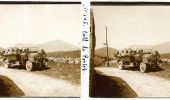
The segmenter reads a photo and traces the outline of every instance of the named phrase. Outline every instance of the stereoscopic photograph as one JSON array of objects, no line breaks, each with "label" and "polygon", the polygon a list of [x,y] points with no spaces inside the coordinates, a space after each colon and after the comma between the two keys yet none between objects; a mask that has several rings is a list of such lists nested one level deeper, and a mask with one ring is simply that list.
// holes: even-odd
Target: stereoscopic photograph
[{"label": "stereoscopic photograph", "polygon": [[91,54],[90,79],[90,97],[117,98],[121,98],[152,97],[170,97],[170,90],[169,92],[170,84],[170,27],[170,6],[166,5],[130,5],[130,2],[129,5],[100,5],[91,5],[91,45]]},{"label": "stereoscopic photograph", "polygon": [[80,47],[81,43],[80,38],[80,4],[8,4],[1,4],[0,7],[0,64],[0,97],[80,97]]}]

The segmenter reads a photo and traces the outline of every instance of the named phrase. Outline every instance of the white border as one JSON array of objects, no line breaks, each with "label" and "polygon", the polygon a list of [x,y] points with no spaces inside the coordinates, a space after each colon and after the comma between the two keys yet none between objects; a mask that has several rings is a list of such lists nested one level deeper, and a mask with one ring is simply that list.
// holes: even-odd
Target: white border
[{"label": "white border", "polygon": [[[89,36],[90,32],[89,34],[90,30],[90,1],[88,0],[82,0],[81,5],[81,99],[83,99],[87,100],[89,97],[89,50],[90,52],[89,45],[90,40],[89,38],[90,34]],[[84,34],[86,38],[87,36],[88,41],[83,41],[84,36]],[[84,47],[88,47],[86,49],[82,48]],[[83,57],[86,55],[88,58]],[[82,32],[86,31],[86,34]],[[82,70],[85,68],[87,70]],[[86,64],[86,66],[83,65]],[[86,18],[87,20],[84,19]]]}]

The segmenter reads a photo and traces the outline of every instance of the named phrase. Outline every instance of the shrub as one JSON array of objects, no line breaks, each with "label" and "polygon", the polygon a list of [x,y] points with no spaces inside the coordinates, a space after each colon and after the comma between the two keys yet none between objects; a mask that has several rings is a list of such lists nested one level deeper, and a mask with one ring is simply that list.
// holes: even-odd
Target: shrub
[{"label": "shrub", "polygon": [[94,65],[95,67],[100,66],[105,62],[105,59],[104,59],[100,57],[94,57]]}]

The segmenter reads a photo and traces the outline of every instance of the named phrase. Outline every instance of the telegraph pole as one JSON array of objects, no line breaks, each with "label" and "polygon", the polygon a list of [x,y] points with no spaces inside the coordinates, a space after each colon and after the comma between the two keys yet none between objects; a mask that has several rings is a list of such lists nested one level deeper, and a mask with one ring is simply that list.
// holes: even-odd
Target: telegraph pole
[{"label": "telegraph pole", "polygon": [[106,28],[106,43],[107,55],[107,67],[109,67],[109,62],[108,49],[108,45],[107,32],[107,26]]}]

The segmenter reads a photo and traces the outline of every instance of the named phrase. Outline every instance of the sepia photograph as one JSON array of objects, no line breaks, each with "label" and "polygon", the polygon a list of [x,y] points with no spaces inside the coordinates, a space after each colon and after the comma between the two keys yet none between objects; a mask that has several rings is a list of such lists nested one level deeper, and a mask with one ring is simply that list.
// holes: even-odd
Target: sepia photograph
[{"label": "sepia photograph", "polygon": [[80,18],[81,10],[80,3],[74,4],[68,4],[1,4],[0,7],[0,64],[0,97],[80,97],[80,48],[81,44],[80,37],[81,37],[80,30]]},{"label": "sepia photograph", "polygon": [[170,40],[170,6],[166,5],[140,5],[140,3],[131,5],[129,4],[127,5],[119,3],[119,6],[113,3],[109,5],[105,4],[101,5],[93,5],[94,3],[91,6],[91,27],[90,31],[91,41],[90,47],[91,51],[90,68],[90,88],[89,92],[90,97],[105,98],[129,98],[152,97],[170,97]]}]

